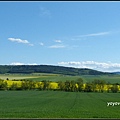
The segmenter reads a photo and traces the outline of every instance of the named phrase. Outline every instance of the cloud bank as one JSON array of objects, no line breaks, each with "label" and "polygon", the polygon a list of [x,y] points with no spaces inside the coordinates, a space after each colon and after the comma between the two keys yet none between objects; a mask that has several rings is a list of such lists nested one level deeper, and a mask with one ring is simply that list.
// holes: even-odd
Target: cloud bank
[{"label": "cloud bank", "polygon": [[75,62],[77,61],[73,61],[69,62],[59,62],[58,65],[60,65],[68,67],[83,68],[87,68],[96,70],[106,72],[113,72],[120,71],[120,63],[116,63],[106,62],[101,62],[89,61]]},{"label": "cloud bank", "polygon": [[14,62],[9,65],[37,65],[37,63],[27,63],[27,64],[19,62]]}]

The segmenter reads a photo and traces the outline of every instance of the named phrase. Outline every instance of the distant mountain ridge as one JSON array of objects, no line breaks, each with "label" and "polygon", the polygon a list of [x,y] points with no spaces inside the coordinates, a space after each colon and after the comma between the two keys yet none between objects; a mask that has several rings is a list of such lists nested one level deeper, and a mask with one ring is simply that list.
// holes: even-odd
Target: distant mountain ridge
[{"label": "distant mountain ridge", "polygon": [[0,65],[0,74],[11,73],[23,73],[27,74],[32,73],[52,73],[57,74],[72,75],[101,75],[106,74],[110,74],[112,73],[98,71],[96,70],[85,68],[79,68],[67,67],[61,66],[45,65]]},{"label": "distant mountain ridge", "polygon": [[111,72],[114,74],[118,74],[119,76],[120,72]]}]

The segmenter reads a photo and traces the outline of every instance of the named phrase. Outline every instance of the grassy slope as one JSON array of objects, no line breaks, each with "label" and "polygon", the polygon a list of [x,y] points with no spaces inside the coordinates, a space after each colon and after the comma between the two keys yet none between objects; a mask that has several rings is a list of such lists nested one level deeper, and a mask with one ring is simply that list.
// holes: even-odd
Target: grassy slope
[{"label": "grassy slope", "polygon": [[120,97],[119,93],[83,93],[75,92],[47,91],[0,91],[1,96],[0,103],[0,118],[120,118],[120,106],[116,106],[112,107],[113,106],[107,107],[107,102],[111,102],[109,101],[116,102],[120,102]]}]

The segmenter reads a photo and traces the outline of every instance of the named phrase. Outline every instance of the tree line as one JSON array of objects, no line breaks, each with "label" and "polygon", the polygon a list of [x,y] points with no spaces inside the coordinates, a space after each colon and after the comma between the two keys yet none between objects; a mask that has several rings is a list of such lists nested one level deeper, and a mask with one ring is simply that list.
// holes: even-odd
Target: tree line
[{"label": "tree line", "polygon": [[51,87],[51,85],[49,85],[53,82],[52,81],[46,80],[40,81],[42,82],[27,80],[21,80],[21,85],[17,85],[19,84],[13,82],[11,86],[9,88],[8,86],[8,82],[7,84],[8,79],[7,81],[3,80],[0,79],[0,90],[38,90],[42,91],[47,90],[62,91],[69,92],[102,92],[100,93],[105,92],[111,92],[115,93],[119,92],[120,84],[118,83],[111,84],[110,82],[107,82],[103,80],[100,80],[96,79],[90,82],[83,83],[83,79],[81,78],[80,78],[76,80],[70,80],[72,81],[66,80],[65,82],[63,81],[59,81],[55,83],[57,83],[57,87],[55,88]]}]

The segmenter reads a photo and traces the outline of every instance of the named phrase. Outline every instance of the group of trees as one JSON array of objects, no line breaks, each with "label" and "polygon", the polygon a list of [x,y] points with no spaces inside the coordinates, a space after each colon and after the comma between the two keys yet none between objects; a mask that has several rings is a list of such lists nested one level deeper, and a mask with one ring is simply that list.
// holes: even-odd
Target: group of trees
[{"label": "group of trees", "polygon": [[60,91],[77,92],[112,92],[114,93],[119,92],[119,87],[120,85],[118,83],[112,84],[108,82],[107,84],[104,80],[98,80],[96,79],[91,82],[86,82],[84,85],[83,80],[83,79],[80,78],[75,81],[73,80],[70,81],[68,80],[64,81],[66,82],[62,81],[58,81],[57,84],[57,89],[55,89],[49,86],[52,81],[50,81],[44,80],[40,82],[27,80],[21,81],[21,85],[17,85],[19,84],[13,82],[11,86],[9,88],[7,82],[8,81],[0,80],[0,90],[56,90]]},{"label": "group of trees", "polygon": [[3,80],[0,79],[0,90],[6,90],[7,88],[7,82]]},{"label": "group of trees", "polygon": [[79,92],[111,92],[115,93],[119,92],[119,87],[120,85],[117,83],[112,84],[108,82],[107,84],[104,80],[98,80],[96,79],[91,82],[88,82],[84,84],[82,79],[80,78],[76,81],[72,81],[60,82],[62,81],[58,82],[58,87],[59,85],[60,90],[64,91]]},{"label": "group of trees", "polygon": [[58,81],[58,86],[59,90],[64,91],[76,92],[77,91],[81,92],[83,89],[84,83],[83,85],[83,80],[80,78],[76,80],[77,81],[71,80],[72,81],[66,80],[65,82],[61,81]]},{"label": "group of trees", "polygon": [[14,83],[14,80],[10,87],[7,82],[8,81],[2,80],[0,78],[0,90],[28,90],[35,89],[35,85],[36,83],[32,81],[27,80],[21,81],[20,80],[21,84],[22,85],[18,85],[17,83]]}]

